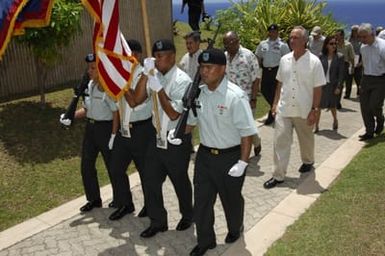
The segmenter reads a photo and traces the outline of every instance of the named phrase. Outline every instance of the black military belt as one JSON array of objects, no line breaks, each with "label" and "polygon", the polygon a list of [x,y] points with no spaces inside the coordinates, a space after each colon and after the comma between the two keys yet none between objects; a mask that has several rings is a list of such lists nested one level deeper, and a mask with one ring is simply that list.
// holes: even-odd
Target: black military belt
[{"label": "black military belt", "polygon": [[206,151],[214,155],[219,155],[221,154],[234,152],[240,150],[240,145],[238,145],[228,148],[223,149],[211,148],[206,146],[202,144],[200,144],[200,148],[201,148]]},{"label": "black military belt", "polygon": [[147,122],[151,121],[152,118],[150,116],[150,118],[143,120],[133,122],[129,123],[129,128],[133,128],[139,126],[140,126],[147,123]]},{"label": "black military belt", "polygon": [[274,67],[263,67],[264,70],[272,71],[278,69],[278,66]]},{"label": "black military belt", "polygon": [[104,123],[110,123],[113,121],[111,120],[95,120],[90,118],[86,119],[89,121],[87,122],[93,124]]}]

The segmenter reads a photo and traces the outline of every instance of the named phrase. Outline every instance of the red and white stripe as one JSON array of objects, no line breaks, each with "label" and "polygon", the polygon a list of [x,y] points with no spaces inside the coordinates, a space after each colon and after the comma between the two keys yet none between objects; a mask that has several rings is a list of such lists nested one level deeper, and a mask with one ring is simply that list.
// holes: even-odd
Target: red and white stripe
[{"label": "red and white stripe", "polygon": [[116,99],[117,99],[123,94],[123,89],[130,86],[131,80],[131,73],[137,62],[135,58],[131,57],[131,51],[119,27],[119,0],[82,0],[83,3],[94,18],[95,20],[94,34],[93,36],[94,50],[96,54],[97,67],[99,72],[99,78],[100,82],[109,95]]}]

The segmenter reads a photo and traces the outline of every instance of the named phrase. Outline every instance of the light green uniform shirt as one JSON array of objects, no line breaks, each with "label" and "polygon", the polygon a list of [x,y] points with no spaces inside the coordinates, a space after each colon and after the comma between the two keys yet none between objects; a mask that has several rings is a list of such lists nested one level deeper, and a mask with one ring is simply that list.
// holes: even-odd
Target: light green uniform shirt
[{"label": "light green uniform shirt", "polygon": [[111,113],[119,110],[115,102],[105,92],[98,89],[98,85],[92,80],[91,80],[88,87],[88,92],[87,92],[89,96],[85,98],[85,107],[87,110],[87,115],[86,113],[87,118],[93,119],[99,121],[109,121],[113,119],[113,114]]},{"label": "light green uniform shirt", "polygon": [[[132,111],[130,115],[130,122],[134,122],[138,121],[145,120],[151,117],[152,111],[151,97],[148,97],[143,103],[139,105],[132,109]],[[140,78],[143,70],[143,68],[139,63],[135,69],[133,73],[133,78],[131,88],[135,89]],[[123,98],[122,96],[122,100],[126,102],[124,96]],[[129,107],[129,105],[126,103],[126,107],[130,108]]]},{"label": "light green uniform shirt", "polygon": [[[162,86],[168,96],[173,107],[176,112],[182,113],[183,109],[182,99],[185,92],[187,88],[192,81],[188,75],[183,71],[176,66],[172,67],[164,76],[161,72],[157,72],[157,76]],[[175,128],[178,122],[179,118],[173,121],[170,120],[168,124],[167,131]],[[160,106],[159,109],[159,117],[162,125],[163,115],[167,115]],[[155,117],[153,114],[153,121],[154,127],[156,127],[155,122]]]},{"label": "light green uniform shirt", "polygon": [[255,53],[258,58],[258,59],[262,60],[262,63],[263,67],[268,68],[277,67],[279,64],[281,57],[290,52],[288,45],[279,38],[277,38],[277,39],[273,41],[269,39],[260,42],[260,43],[257,48]]},{"label": "light green uniform shirt", "polygon": [[241,144],[241,138],[253,135],[258,133],[257,127],[253,118],[251,110],[246,93],[238,86],[231,82],[225,77],[215,91],[210,91],[206,85],[201,85],[201,92],[198,99],[200,106],[197,110],[198,114],[196,119],[190,111],[188,123],[190,125],[199,125],[200,141],[203,145],[209,147],[223,149],[235,146]]}]

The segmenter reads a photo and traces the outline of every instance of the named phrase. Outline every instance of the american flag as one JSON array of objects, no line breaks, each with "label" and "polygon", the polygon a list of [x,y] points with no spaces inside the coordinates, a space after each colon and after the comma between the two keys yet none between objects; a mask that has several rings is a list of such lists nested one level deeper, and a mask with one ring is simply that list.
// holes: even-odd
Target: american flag
[{"label": "american flag", "polygon": [[118,99],[125,92],[122,90],[130,86],[132,78],[131,73],[137,62],[135,58],[131,56],[131,51],[119,27],[119,0],[82,0],[83,4],[94,18],[95,22],[93,38],[94,50],[96,54],[96,59],[100,82],[108,94],[113,98]]}]

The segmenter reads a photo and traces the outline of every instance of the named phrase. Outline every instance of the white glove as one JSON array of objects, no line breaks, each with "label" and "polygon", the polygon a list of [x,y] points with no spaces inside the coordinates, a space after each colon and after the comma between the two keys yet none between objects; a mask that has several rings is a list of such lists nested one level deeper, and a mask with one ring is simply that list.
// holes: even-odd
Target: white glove
[{"label": "white glove", "polygon": [[228,173],[230,176],[235,177],[239,177],[243,175],[245,170],[248,165],[249,164],[241,160],[239,160],[238,163],[234,164],[233,166]]},{"label": "white glove", "polygon": [[111,135],[108,145],[108,147],[111,151],[113,149],[113,145],[116,134],[111,134]]},{"label": "white glove", "polygon": [[150,71],[155,69],[155,58],[151,57],[147,58],[145,58],[144,61],[143,65],[144,65],[143,73],[148,76],[150,73],[151,75]]},{"label": "white glove", "polygon": [[174,137],[175,129],[173,129],[169,131],[167,138],[168,142],[173,145],[180,145],[182,144],[182,140],[178,138],[176,138]]},{"label": "white glove", "polygon": [[163,89],[163,87],[160,82],[158,78],[155,76],[151,76],[151,74],[148,78],[148,84],[151,90],[158,92]]},{"label": "white glove", "polygon": [[64,115],[65,115],[64,113],[60,115],[60,120],[59,118],[60,123],[64,125],[65,126],[70,126],[72,122],[70,119],[64,119]]}]

